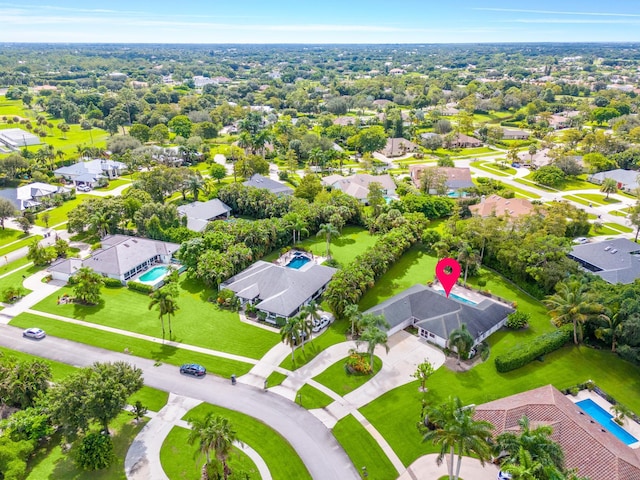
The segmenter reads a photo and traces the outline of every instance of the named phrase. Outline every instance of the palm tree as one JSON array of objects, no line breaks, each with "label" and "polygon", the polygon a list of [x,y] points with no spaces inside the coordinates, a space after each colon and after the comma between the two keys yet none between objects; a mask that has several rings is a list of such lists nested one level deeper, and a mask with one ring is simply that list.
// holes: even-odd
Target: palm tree
[{"label": "palm tree", "polygon": [[280,333],[282,341],[290,346],[292,350],[292,361],[295,361],[294,352],[295,354],[295,348],[297,341],[301,338],[302,334],[302,319],[298,316],[294,316],[296,317],[289,318],[286,322],[281,328]]},{"label": "palm tree", "polygon": [[330,244],[332,236],[335,237],[339,236],[340,234],[339,230],[333,225],[330,223],[325,223],[320,225],[319,230],[316,236],[320,236],[324,235],[326,242],[326,256],[329,260],[331,258],[330,251]]},{"label": "palm tree", "polygon": [[470,265],[477,265],[479,261],[479,257],[478,252],[473,249],[469,244],[465,243],[461,247],[458,256],[457,260],[465,266],[463,285],[467,286],[466,285],[467,281],[468,270]]},{"label": "palm tree", "polygon": [[[287,225],[287,229],[291,229],[293,233],[293,244],[297,243],[300,239],[301,234],[309,235],[309,232],[307,228],[307,224],[304,220],[299,214],[295,213],[289,213],[283,217]],[[297,241],[296,238],[296,232],[297,234]]]},{"label": "palm tree", "polygon": [[110,219],[107,213],[96,212],[95,214],[91,216],[89,221],[91,226],[98,234],[100,238],[105,237],[108,232],[108,228],[110,223]]},{"label": "palm tree", "polygon": [[227,419],[209,412],[203,419],[193,419],[189,421],[191,429],[188,439],[189,445],[198,441],[200,451],[205,454],[207,463],[210,463],[210,454],[213,451],[217,460],[220,461],[223,467],[223,473],[224,479],[227,479],[231,472],[227,464],[228,458],[234,443],[237,439],[236,433]]},{"label": "palm tree", "polygon": [[[459,398],[449,397],[448,401],[444,404],[430,407],[427,411],[428,422],[435,427],[426,431],[422,441],[430,441],[441,447],[436,461],[440,465],[447,454],[450,455],[449,467],[449,480],[458,480],[463,455],[473,454],[480,460],[482,465],[490,456],[489,441],[493,427],[489,422],[473,420],[474,408],[463,406]],[[456,448],[457,450],[457,465],[455,473],[453,469],[456,458]]]},{"label": "palm tree", "polygon": [[367,351],[370,356],[370,365],[371,371],[373,371],[374,365],[374,353],[376,345],[381,345],[385,347],[386,352],[389,352],[388,337],[386,333],[378,327],[370,324],[363,332],[358,341],[358,343],[367,343]]},{"label": "palm tree", "polygon": [[611,338],[611,351],[615,353],[616,351],[618,336],[622,333],[623,325],[623,319],[619,312],[614,313],[616,314],[610,315],[602,314],[598,317],[607,323],[607,326],[600,327],[595,330],[595,335],[597,339],[604,340],[607,338]]},{"label": "palm tree", "polygon": [[550,309],[549,313],[557,326],[569,323],[573,323],[573,329],[574,343],[577,344],[582,340],[582,328],[584,323],[590,318],[602,312],[602,306],[592,303],[584,285],[576,280],[572,281],[559,283],[556,288],[557,293],[547,297],[544,301],[545,305]]},{"label": "palm tree", "polygon": [[357,304],[351,304],[346,306],[344,310],[344,317],[351,321],[351,334],[353,338],[356,333],[356,325],[360,322],[362,315],[359,309]]},{"label": "palm tree", "polygon": [[179,308],[174,298],[175,292],[170,288],[163,287],[153,292],[149,306],[149,310],[156,306],[159,313],[159,317],[161,321],[162,329],[162,335],[163,341],[165,337],[164,316],[167,315],[169,324],[170,340],[172,335],[171,326],[171,316],[175,314]]},{"label": "palm tree", "polygon": [[505,472],[510,474],[513,480],[537,480],[543,477],[544,467],[541,462],[534,460],[529,452],[522,447],[520,447],[516,458],[515,458],[513,463],[507,463],[501,466],[501,471]]},{"label": "palm tree", "polygon": [[612,193],[616,193],[618,189],[616,180],[612,178],[605,178],[602,184],[600,191],[604,193],[606,193],[606,199],[608,199],[610,194]]},{"label": "palm tree", "polygon": [[458,366],[459,364],[464,353],[465,358],[475,342],[473,337],[467,328],[466,324],[463,323],[459,328],[452,330],[449,336],[448,343],[450,348],[455,348],[458,356]]},{"label": "palm tree", "polygon": [[518,422],[520,428],[520,432],[505,431],[496,438],[495,450],[498,452],[506,452],[509,456],[506,464],[518,464],[520,461],[520,448],[527,452],[533,462],[540,464],[541,468],[536,479],[548,478],[543,476],[541,472],[545,470],[549,473],[553,470],[562,471],[564,467],[564,454],[560,445],[551,439],[553,428],[548,425],[541,425],[531,430],[529,419],[524,415]]},{"label": "palm tree", "polygon": [[200,175],[191,175],[187,178],[186,183],[187,190],[193,195],[194,201],[198,201],[199,194],[203,189],[204,184],[202,179]]}]

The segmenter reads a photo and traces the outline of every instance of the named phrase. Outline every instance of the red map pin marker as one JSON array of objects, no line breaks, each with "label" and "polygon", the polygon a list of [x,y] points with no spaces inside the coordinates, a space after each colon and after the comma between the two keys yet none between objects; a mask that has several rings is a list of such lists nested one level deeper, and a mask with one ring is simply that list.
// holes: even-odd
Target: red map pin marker
[{"label": "red map pin marker", "polygon": [[[444,258],[438,262],[435,269],[437,278],[443,287],[447,297],[448,297],[453,287],[459,278],[461,271],[461,266],[454,258]],[[445,270],[448,267],[452,271],[448,274]]]}]

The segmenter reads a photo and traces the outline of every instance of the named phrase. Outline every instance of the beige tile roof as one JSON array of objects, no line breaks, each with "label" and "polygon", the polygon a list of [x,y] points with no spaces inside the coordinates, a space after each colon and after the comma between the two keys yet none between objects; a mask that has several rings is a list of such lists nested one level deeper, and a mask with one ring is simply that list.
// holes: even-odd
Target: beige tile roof
[{"label": "beige tile roof", "polygon": [[497,435],[505,431],[518,431],[518,420],[524,416],[528,417],[533,427],[540,425],[550,425],[553,429],[552,438],[561,445],[565,453],[565,463],[567,468],[576,468],[579,474],[594,480],[640,480],[640,452],[630,448],[596,423],[577,406],[551,385],[542,387],[484,404],[476,407],[475,418],[491,422],[495,427],[494,434]]},{"label": "beige tile roof", "polygon": [[475,215],[486,217],[493,215],[499,216],[508,215],[512,217],[516,217],[529,214],[534,210],[534,205],[527,199],[518,198],[506,199],[494,194],[486,198],[483,202],[469,207],[470,211]]}]

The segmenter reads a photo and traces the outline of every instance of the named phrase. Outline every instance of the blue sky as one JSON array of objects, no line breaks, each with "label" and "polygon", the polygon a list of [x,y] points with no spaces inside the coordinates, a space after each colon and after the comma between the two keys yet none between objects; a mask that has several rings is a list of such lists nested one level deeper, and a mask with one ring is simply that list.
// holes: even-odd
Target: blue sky
[{"label": "blue sky", "polygon": [[607,2],[590,0],[510,2],[503,0],[296,0],[200,0],[110,1],[26,0],[21,4],[0,1],[0,42],[97,42],[188,43],[448,43],[570,41],[578,42],[595,41],[640,42],[640,11],[637,0],[616,0]]}]

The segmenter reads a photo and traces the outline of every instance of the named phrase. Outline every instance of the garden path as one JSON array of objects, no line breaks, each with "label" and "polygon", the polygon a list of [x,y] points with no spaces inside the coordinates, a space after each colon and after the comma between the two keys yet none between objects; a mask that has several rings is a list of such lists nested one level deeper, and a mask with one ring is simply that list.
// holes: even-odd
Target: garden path
[{"label": "garden path", "polygon": [[[410,465],[398,479],[399,480],[432,479],[436,479],[448,475],[448,454],[445,458],[441,465],[437,466],[437,454],[429,454],[419,458]],[[460,477],[466,480],[495,480],[499,471],[498,466],[487,462],[483,467],[478,459],[464,456],[462,462],[460,472]]]}]

